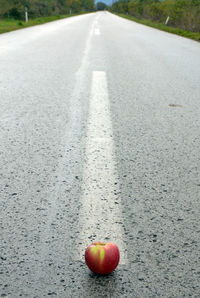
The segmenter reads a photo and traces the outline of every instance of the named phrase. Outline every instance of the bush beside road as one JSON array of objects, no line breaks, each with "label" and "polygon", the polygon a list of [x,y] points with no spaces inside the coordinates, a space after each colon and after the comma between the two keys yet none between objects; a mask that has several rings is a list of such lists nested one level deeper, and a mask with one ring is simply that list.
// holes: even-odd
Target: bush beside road
[{"label": "bush beside road", "polygon": [[28,27],[45,23],[57,20],[74,16],[84,14],[84,12],[80,13],[73,14],[67,15],[61,15],[53,16],[41,17],[33,19],[29,19],[28,23],[24,22],[26,21],[11,19],[6,19],[0,20],[0,33],[4,33],[9,32],[15,30],[22,29]]},{"label": "bush beside road", "polygon": [[167,31],[167,32],[175,34],[192,39],[198,41],[200,41],[200,33],[196,32],[186,31],[179,28],[176,28],[172,27],[159,23],[155,22],[145,19],[138,19],[132,16],[127,14],[124,14],[114,13],[119,16],[135,22],[149,26],[156,28],[160,30]]}]

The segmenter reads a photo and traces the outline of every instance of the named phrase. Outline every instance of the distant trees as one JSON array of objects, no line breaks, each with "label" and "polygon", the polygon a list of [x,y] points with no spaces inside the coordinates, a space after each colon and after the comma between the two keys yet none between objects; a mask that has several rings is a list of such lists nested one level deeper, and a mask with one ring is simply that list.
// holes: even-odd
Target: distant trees
[{"label": "distant trees", "polygon": [[96,5],[96,9],[99,10],[104,10],[108,7],[107,6],[104,2],[98,2]]},{"label": "distant trees", "polygon": [[94,10],[94,0],[0,0],[0,17],[10,17],[18,19],[24,19],[24,8],[27,7],[29,12],[29,17],[33,18],[37,17],[54,15],[74,13],[84,11],[90,11]]},{"label": "distant trees", "polygon": [[8,17],[8,13],[12,7],[12,4],[10,0],[0,0],[0,16],[7,15]]},{"label": "distant trees", "polygon": [[168,15],[170,18],[169,25],[180,28],[184,30],[187,30],[195,32],[200,32],[200,0],[165,0],[161,1],[157,0],[120,0],[114,3],[111,10],[115,11],[119,13],[127,13],[137,18],[149,19],[156,22],[160,22],[164,23]]}]

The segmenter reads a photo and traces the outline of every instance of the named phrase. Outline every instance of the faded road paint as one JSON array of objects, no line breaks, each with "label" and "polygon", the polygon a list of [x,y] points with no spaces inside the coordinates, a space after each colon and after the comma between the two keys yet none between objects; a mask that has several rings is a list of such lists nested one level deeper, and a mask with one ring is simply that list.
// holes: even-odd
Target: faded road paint
[{"label": "faded road paint", "polygon": [[115,154],[112,136],[113,135],[110,114],[108,91],[106,73],[103,71],[93,71],[90,103],[86,151],[86,161],[83,180],[83,184],[82,205],[80,211],[79,223],[80,227],[80,236],[78,240],[81,243],[80,248],[81,259],[85,249],[91,240],[100,241],[111,241],[116,243],[119,247],[121,257],[120,260],[121,265],[126,263],[126,257],[123,236],[124,232],[122,226],[123,222],[120,207],[120,193],[118,185],[118,179],[115,164]]}]

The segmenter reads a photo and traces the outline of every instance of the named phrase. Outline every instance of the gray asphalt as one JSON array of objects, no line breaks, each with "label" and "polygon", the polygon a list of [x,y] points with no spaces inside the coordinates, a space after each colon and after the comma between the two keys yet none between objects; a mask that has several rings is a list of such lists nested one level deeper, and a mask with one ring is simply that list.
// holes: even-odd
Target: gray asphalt
[{"label": "gray asphalt", "polygon": [[[131,22],[105,12],[79,16],[5,34],[0,35],[0,221],[1,225],[0,264],[0,297],[99,297],[200,297],[200,152],[200,43]],[[91,273],[82,260],[74,257],[79,249],[80,233],[84,234],[84,228],[79,224],[82,205],[81,193],[85,182],[83,166],[86,162],[87,132],[92,76],[93,71],[103,71],[107,74],[108,94],[112,124],[115,159],[120,201],[122,234],[128,260],[108,276],[97,276]],[[87,242],[95,239],[94,234]],[[86,219],[93,215],[88,212]]]}]

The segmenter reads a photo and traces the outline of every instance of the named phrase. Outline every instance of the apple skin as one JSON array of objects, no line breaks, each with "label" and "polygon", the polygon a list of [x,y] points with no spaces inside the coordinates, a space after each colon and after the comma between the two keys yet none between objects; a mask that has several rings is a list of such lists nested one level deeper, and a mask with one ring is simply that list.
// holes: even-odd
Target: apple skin
[{"label": "apple skin", "polygon": [[88,246],[85,252],[85,261],[90,270],[95,273],[103,275],[111,273],[117,266],[119,262],[120,256],[119,250],[116,244],[115,244],[111,242],[106,243],[100,242],[94,242]]}]

